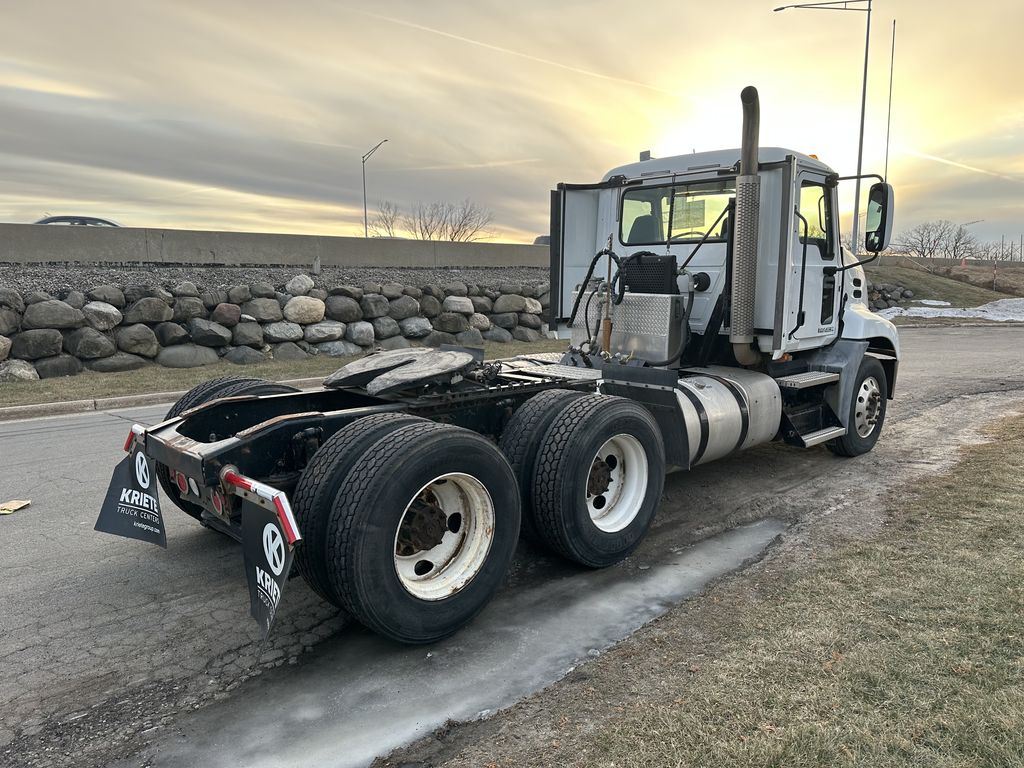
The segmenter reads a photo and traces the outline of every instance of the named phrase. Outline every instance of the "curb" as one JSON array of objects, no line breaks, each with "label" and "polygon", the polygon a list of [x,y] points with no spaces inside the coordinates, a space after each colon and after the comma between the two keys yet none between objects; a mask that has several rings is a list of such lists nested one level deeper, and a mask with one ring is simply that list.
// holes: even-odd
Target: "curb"
[{"label": "curb", "polygon": [[[173,391],[82,400],[0,407],[0,421],[36,418],[50,416],[95,412],[166,403],[173,403],[187,391]],[[301,389],[315,388],[322,384],[324,377],[315,377],[275,382],[294,386]]]}]

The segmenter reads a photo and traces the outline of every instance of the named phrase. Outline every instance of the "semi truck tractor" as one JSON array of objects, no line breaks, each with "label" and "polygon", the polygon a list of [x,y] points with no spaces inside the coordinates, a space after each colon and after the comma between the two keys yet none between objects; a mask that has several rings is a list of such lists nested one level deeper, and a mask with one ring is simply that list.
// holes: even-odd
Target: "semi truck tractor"
[{"label": "semi truck tractor", "polygon": [[[479,350],[458,347],[422,348],[373,353],[343,367],[312,391],[240,376],[207,381],[185,394],[156,427],[133,427],[126,445],[142,489],[151,471],[173,504],[208,527],[264,549],[249,579],[255,613],[260,601],[272,616],[289,571],[300,574],[317,594],[384,636],[406,643],[430,643],[453,633],[483,609],[503,580],[521,533],[580,566],[601,569],[623,560],[640,544],[657,511],[666,473],[693,467],[771,441],[853,457],[871,450],[881,433],[901,354],[895,326],[868,310],[863,263],[841,244],[837,188],[843,178],[814,156],[758,145],[759,103],[754,87],[743,89],[741,148],[640,161],[613,169],[597,184],[560,184],[551,196],[549,333],[567,339],[567,350],[487,362]],[[893,216],[893,189],[881,178],[870,187],[864,251],[874,255],[888,246]]]}]

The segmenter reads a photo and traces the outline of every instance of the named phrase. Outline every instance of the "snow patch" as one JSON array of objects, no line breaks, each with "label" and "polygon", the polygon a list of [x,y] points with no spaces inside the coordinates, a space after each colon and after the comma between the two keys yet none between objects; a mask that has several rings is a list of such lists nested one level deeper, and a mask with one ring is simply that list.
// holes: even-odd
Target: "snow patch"
[{"label": "snow patch", "polygon": [[974,308],[953,308],[948,303],[922,299],[921,303],[930,306],[902,307],[893,307],[876,312],[882,317],[889,319],[899,316],[915,318],[973,318],[1004,322],[1024,322],[1024,298],[1011,298],[994,301]]},{"label": "snow patch", "polygon": [[951,303],[946,301],[925,299],[917,299],[912,302],[918,304],[927,306],[940,307],[938,306],[946,307],[951,306]]}]

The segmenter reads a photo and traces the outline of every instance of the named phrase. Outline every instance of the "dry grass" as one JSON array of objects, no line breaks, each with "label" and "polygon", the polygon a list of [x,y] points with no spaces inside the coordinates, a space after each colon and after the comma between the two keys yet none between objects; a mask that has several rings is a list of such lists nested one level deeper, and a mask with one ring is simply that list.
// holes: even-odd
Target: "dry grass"
[{"label": "dry grass", "polygon": [[1007,294],[995,292],[986,288],[968,284],[952,278],[931,273],[919,267],[883,264],[884,265],[869,265],[865,268],[868,279],[875,283],[890,283],[900,285],[913,291],[916,299],[930,299],[947,301],[955,307],[973,307],[1000,299],[1008,298]]},{"label": "dry grass", "polygon": [[990,266],[969,265],[964,267],[958,266],[940,269],[940,273],[949,277],[974,285],[1016,296],[1024,296],[1024,265],[1020,264],[998,266],[995,270]]},{"label": "dry grass", "polygon": [[581,765],[844,766],[1024,766],[1024,558],[1020,557],[1024,521],[1024,417],[1005,422],[990,444],[972,448],[952,474],[921,486],[896,513],[891,531],[881,540],[850,545],[811,570],[787,579],[756,610],[737,615],[727,644],[714,658],[677,681],[677,699],[649,699],[641,694],[623,715],[600,728],[582,748]]},{"label": "dry grass", "polygon": [[[326,376],[354,358],[337,358],[316,356],[302,361],[288,362],[271,361],[247,366],[239,366],[226,362],[194,369],[173,369],[152,365],[136,371],[104,374],[87,371],[74,377],[58,378],[32,382],[16,382],[0,384],[0,407],[5,406],[48,403],[159,392],[184,391],[205,380],[226,375],[250,376],[278,381],[283,380]],[[542,340],[534,343],[513,342],[506,344],[485,342],[485,352],[488,358],[508,357],[521,354],[566,350],[567,342],[559,340]]]}]

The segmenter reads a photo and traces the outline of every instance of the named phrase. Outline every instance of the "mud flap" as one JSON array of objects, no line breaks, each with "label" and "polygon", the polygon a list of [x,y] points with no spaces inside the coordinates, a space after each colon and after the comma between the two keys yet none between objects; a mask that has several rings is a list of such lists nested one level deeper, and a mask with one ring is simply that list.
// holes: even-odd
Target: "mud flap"
[{"label": "mud flap", "polygon": [[279,606],[284,587],[292,567],[293,549],[277,513],[246,500],[242,501],[242,547],[250,598],[250,613],[259,626],[264,642],[268,636]]},{"label": "mud flap", "polygon": [[133,447],[126,457],[116,466],[99,514],[94,530],[124,537],[142,540],[166,548],[166,533],[159,505],[159,497],[153,463],[138,447]]}]

